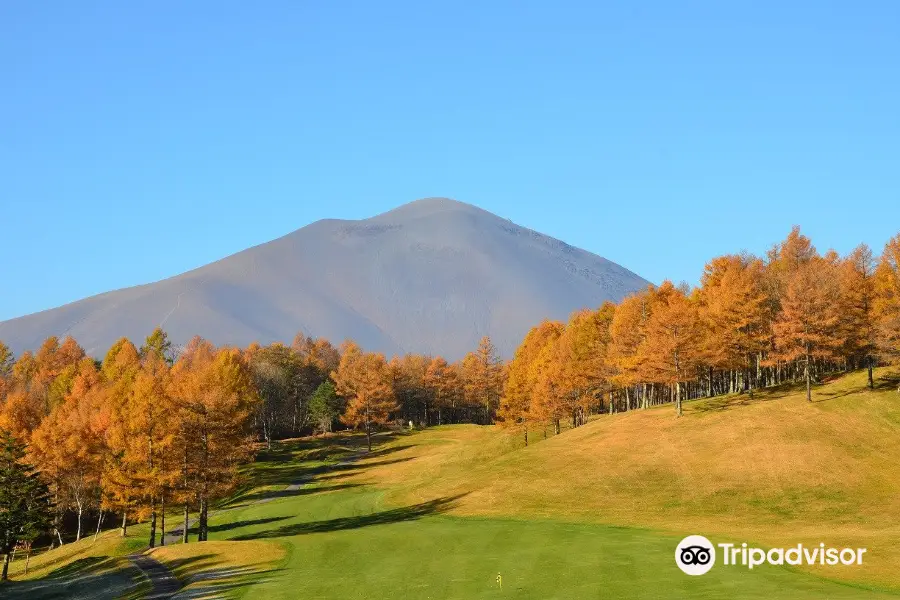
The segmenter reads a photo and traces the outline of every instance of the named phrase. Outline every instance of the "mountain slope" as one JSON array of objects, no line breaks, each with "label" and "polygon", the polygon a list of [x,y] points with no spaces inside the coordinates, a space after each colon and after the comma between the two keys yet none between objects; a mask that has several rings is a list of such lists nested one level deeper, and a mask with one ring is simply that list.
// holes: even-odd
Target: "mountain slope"
[{"label": "mountain slope", "polygon": [[73,335],[92,355],[102,355],[119,336],[141,341],[156,325],[162,325],[176,344],[183,344],[196,333],[218,344],[246,345],[251,342],[290,341],[298,331],[339,342],[352,337],[367,349],[393,354],[416,352],[440,354],[454,360],[475,347],[481,335],[491,335],[503,356],[509,356],[529,328],[544,318],[565,319],[572,310],[620,299],[648,282],[619,265],[466,204],[447,199],[435,198],[416,201],[375,217],[359,221],[321,220],[287,235],[170,279],[93,296],[64,306],[0,323],[0,337],[17,352],[37,347],[48,335]]}]

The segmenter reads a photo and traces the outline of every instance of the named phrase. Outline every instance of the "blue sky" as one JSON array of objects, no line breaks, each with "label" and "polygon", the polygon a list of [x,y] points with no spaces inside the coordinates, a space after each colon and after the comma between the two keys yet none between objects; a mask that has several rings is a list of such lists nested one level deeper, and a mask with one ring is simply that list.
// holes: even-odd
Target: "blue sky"
[{"label": "blue sky", "polygon": [[760,253],[799,223],[819,247],[845,252],[862,241],[879,249],[900,227],[900,2],[647,1],[643,2],[294,2],[3,2],[0,10],[0,320],[32,312],[107,290],[165,278],[287,233],[320,218],[365,218],[423,196],[452,196],[609,258],[656,282],[666,278],[696,282],[707,258],[744,249]]}]

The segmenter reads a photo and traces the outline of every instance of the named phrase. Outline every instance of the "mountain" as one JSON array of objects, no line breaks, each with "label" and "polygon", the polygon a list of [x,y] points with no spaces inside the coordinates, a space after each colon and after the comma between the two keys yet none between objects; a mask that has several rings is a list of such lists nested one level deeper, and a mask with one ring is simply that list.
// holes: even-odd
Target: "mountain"
[{"label": "mountain", "polygon": [[411,352],[440,354],[453,361],[476,347],[481,336],[490,334],[502,356],[510,357],[528,329],[546,318],[565,320],[574,309],[597,306],[607,299],[617,301],[649,282],[615,263],[513,223],[474,206],[448,199],[429,197],[365,220],[320,220],[287,235],[169,279],[97,295],[53,309],[0,322],[0,338],[17,352],[38,347],[48,335],[73,335],[93,356],[102,356],[115,340],[125,335],[137,343],[160,324],[176,344],[183,344],[197,333],[215,343],[244,346],[252,342],[290,341],[298,331],[338,343],[350,337],[366,348],[390,355]]}]

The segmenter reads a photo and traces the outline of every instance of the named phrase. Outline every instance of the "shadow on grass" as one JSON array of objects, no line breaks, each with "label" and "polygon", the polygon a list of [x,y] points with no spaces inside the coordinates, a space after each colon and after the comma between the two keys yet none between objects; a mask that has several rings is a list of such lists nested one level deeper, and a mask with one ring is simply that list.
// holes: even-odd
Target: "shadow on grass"
[{"label": "shadow on grass", "polygon": [[354,529],[371,526],[390,524],[415,520],[432,515],[443,513],[453,508],[464,494],[436,499],[418,504],[392,509],[371,514],[287,525],[271,530],[238,536],[234,540],[250,540],[283,537],[313,533],[329,532]]},{"label": "shadow on grass", "polygon": [[202,598],[213,598],[232,597],[232,591],[251,586],[264,581],[272,574],[276,573],[281,569],[270,569],[247,567],[233,567],[221,566],[221,562],[216,554],[200,554],[198,555],[167,561],[166,566],[175,573],[184,586],[172,598],[176,600]]},{"label": "shadow on grass", "polygon": [[[317,483],[322,479],[334,479],[369,468],[408,461],[411,457],[399,458],[386,458],[411,446],[407,444],[375,449],[371,453],[365,450],[363,437],[353,451],[340,442],[347,442],[348,436],[329,438],[293,440],[279,443],[270,450],[263,450],[257,456],[250,481],[234,495],[216,506],[216,510],[241,508],[250,504],[266,502],[277,498],[306,495],[351,487],[351,484],[336,484],[331,486],[309,487],[309,484]],[[258,490],[259,487],[277,487],[292,486],[298,489],[284,490]],[[327,462],[310,466],[309,461],[320,462],[328,458],[332,459]],[[385,440],[397,434],[392,433],[381,435]]]},{"label": "shadow on grass", "polygon": [[0,585],[0,597],[12,600],[46,600],[68,598],[112,599],[123,598],[133,600],[142,597],[144,592],[149,588],[138,569],[114,557],[104,556],[82,558],[53,571],[41,579],[22,581],[11,581]]},{"label": "shadow on grass", "polygon": [[288,489],[272,491],[261,491],[248,494],[240,499],[246,504],[232,507],[237,508],[254,503],[259,500],[273,500],[283,498],[295,497],[359,487],[361,484],[344,483],[317,487],[311,487],[305,486],[295,489]]},{"label": "shadow on grass", "polygon": [[217,525],[208,525],[209,533],[229,531],[240,528],[271,523],[284,520],[289,517],[268,517],[266,518],[252,519]]}]

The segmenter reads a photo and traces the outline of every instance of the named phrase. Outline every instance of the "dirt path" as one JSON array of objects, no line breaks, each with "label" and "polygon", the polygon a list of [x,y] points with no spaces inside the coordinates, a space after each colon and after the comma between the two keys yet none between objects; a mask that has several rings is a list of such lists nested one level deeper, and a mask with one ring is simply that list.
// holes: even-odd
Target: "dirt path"
[{"label": "dirt path", "polygon": [[152,589],[146,597],[149,600],[166,600],[170,598],[182,588],[181,584],[169,568],[150,556],[142,554],[133,554],[128,556],[129,560],[148,577],[152,585]]}]

